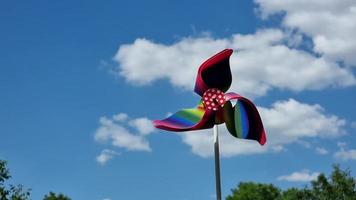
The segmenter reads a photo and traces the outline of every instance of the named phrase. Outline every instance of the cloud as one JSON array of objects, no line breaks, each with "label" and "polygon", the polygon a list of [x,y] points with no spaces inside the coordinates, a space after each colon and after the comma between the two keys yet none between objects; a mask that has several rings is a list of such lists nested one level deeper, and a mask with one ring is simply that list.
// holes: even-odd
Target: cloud
[{"label": "cloud", "polygon": [[296,141],[300,138],[305,137],[333,137],[345,134],[343,128],[346,124],[345,120],[341,119],[334,115],[324,115],[324,110],[319,104],[312,105],[301,103],[293,99],[290,99],[286,101],[278,101],[273,104],[271,108],[267,108],[259,107],[259,111],[261,112],[261,116],[269,133],[270,139],[279,143],[287,143]]},{"label": "cloud", "polygon": [[114,120],[118,122],[123,122],[127,120],[128,119],[128,115],[125,113],[119,113],[117,114],[112,117],[113,119]]},{"label": "cloud", "polygon": [[[154,131],[154,129],[149,127],[146,123],[151,120],[145,118],[129,119],[126,113],[120,113],[110,118],[106,117],[101,117],[99,121],[100,125],[96,131],[94,137],[95,141],[105,143],[110,142],[114,146],[119,147],[125,149],[129,151],[151,151],[148,141],[145,136],[146,136]],[[134,133],[135,130],[139,133]]]},{"label": "cloud", "polygon": [[356,58],[354,55],[356,51],[356,38],[354,37],[356,34],[356,1],[350,0],[341,1],[335,0],[314,0],[310,1],[304,0],[255,0],[261,15],[265,19],[274,14],[284,13],[282,21],[282,25],[287,28],[294,29],[307,35],[312,39],[314,46],[313,48],[314,52],[323,54],[327,58],[336,61],[343,61],[348,65],[356,66]]},{"label": "cloud", "polygon": [[342,148],[346,147],[347,143],[346,145],[346,142],[337,142],[337,146],[340,148]]},{"label": "cloud", "polygon": [[300,140],[296,142],[298,143],[298,144],[305,148],[309,149],[311,146],[312,145],[308,142],[306,141]]},{"label": "cloud", "polygon": [[315,150],[317,154],[321,155],[325,155],[329,153],[327,149],[321,147],[317,147]]},{"label": "cloud", "polygon": [[104,165],[110,160],[114,158],[115,156],[120,155],[118,152],[111,150],[107,149],[103,149],[105,150],[102,150],[100,154],[96,157],[96,160],[99,164]]},{"label": "cloud", "polygon": [[356,160],[356,150],[354,149],[349,150],[341,149],[335,153],[334,156],[335,158],[340,159],[344,161],[352,160]]},{"label": "cloud", "polygon": [[320,173],[318,172],[314,172],[312,173],[308,171],[310,170],[305,170],[298,172],[294,172],[289,175],[286,175],[280,176],[276,179],[280,181],[299,182],[308,182],[317,179]]},{"label": "cloud", "polygon": [[339,149],[338,151],[334,153],[334,158],[344,161],[352,160],[356,160],[356,149],[347,149],[346,144],[346,143],[339,142],[338,145]]},{"label": "cloud", "polygon": [[143,135],[147,135],[153,132],[154,131],[154,127],[151,120],[150,120],[146,118],[138,118],[129,121],[129,125],[137,129],[139,133]]},{"label": "cloud", "polygon": [[162,79],[167,80],[174,86],[187,89],[192,90],[198,66],[206,59],[220,50],[227,48],[232,48],[236,50],[231,59],[232,72],[234,77],[231,89],[241,93],[250,97],[266,95],[268,91],[274,88],[292,90],[292,91],[315,90],[323,89],[329,87],[344,87],[356,84],[356,80],[351,71],[341,67],[335,62],[331,62],[322,57],[318,57],[305,51],[296,49],[288,46],[287,43],[298,43],[298,39],[294,39],[290,34],[277,29],[262,29],[253,34],[241,35],[243,34],[234,34],[227,38],[215,38],[208,36],[203,36],[194,38],[188,37],[169,45],[157,43],[143,38],[138,38],[131,44],[120,45],[117,53],[113,59],[119,64],[114,70],[116,75],[123,77],[130,83],[137,85],[147,85]]},{"label": "cloud", "polygon": [[351,124],[351,128],[356,129],[356,121],[353,121]]},{"label": "cloud", "polygon": [[[292,143],[299,142],[303,139],[316,137],[323,138],[337,137],[342,135],[345,133],[344,128],[346,122],[334,115],[328,115],[323,113],[323,108],[318,105],[312,105],[301,103],[293,99],[291,99],[284,101],[277,101],[270,108],[258,107],[262,117],[267,134],[267,144],[264,146],[260,146],[256,141],[240,140],[234,138],[229,134],[224,125],[219,125],[219,130],[221,155],[224,157],[229,157],[239,155],[262,153],[271,152],[279,152],[285,150],[285,146]],[[208,157],[213,156],[213,136],[211,130],[200,131],[181,133],[183,142],[190,146],[193,153],[203,157]]]},{"label": "cloud", "polygon": [[[238,155],[256,154],[261,153],[267,152],[268,148],[267,146],[260,146],[257,142],[253,141],[245,140],[238,140],[234,138],[229,134],[224,125],[220,125],[219,128],[220,156],[225,157],[230,157]],[[192,152],[197,155],[205,158],[210,157],[214,155],[213,148],[213,137],[212,130],[206,130],[202,131],[195,131],[183,133],[181,134],[183,142],[191,147]]]}]

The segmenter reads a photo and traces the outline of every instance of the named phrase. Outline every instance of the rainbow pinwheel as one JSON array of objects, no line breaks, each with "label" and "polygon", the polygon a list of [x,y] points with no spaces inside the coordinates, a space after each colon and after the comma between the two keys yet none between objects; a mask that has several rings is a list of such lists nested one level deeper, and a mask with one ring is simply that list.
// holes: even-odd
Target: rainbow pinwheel
[{"label": "rainbow pinwheel", "polygon": [[[216,124],[221,124],[225,122],[227,129],[234,137],[238,138],[256,140],[262,145],[266,143],[266,136],[260,116],[255,106],[250,100],[232,92],[225,93],[229,88],[232,81],[232,77],[229,63],[229,59],[234,50],[231,49],[226,49],[206,60],[199,68],[194,91],[202,97],[201,100],[196,108],[188,109],[184,109],[179,111],[165,119],[161,120],[155,120],[153,123],[156,128],[177,132],[184,131],[198,130],[211,128]],[[233,107],[231,100],[236,100],[236,103]]]}]

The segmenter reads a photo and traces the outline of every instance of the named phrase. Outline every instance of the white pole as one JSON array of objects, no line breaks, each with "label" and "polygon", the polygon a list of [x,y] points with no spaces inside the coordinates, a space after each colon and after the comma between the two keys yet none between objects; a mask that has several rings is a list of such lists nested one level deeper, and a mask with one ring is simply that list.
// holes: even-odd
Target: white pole
[{"label": "white pole", "polygon": [[216,186],[216,194],[217,200],[221,200],[221,189],[220,172],[220,166],[219,149],[219,144],[218,131],[218,127],[216,124],[213,129],[214,135],[214,144],[215,162],[215,168]]}]

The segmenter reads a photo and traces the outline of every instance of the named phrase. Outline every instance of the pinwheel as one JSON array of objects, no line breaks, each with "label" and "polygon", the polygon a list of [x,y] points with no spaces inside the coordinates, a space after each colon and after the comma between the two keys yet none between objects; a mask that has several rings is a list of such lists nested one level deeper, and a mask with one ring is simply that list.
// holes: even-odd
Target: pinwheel
[{"label": "pinwheel", "polygon": [[[225,122],[227,128],[231,135],[238,138],[257,140],[262,146],[266,141],[266,136],[260,116],[254,104],[249,100],[235,93],[225,93],[229,88],[232,81],[232,77],[229,63],[229,59],[233,51],[230,49],[226,49],[206,60],[199,68],[194,91],[199,95],[203,97],[202,98],[197,107],[192,109],[184,109],[179,111],[165,119],[161,120],[156,120],[153,122],[155,127],[166,130],[179,132],[182,131],[188,131],[212,128],[216,124],[221,124]],[[237,99],[236,105],[232,106],[231,100]]]},{"label": "pinwheel", "polygon": [[[214,125],[225,123],[227,128],[231,135],[237,138],[254,140],[258,141],[262,146],[266,141],[265,131],[259,114],[254,104],[246,98],[232,92],[225,93],[230,87],[232,80],[231,70],[230,68],[229,59],[234,50],[226,49],[206,60],[200,67],[199,67],[194,90],[201,98],[196,108],[180,110],[167,118],[162,120],[158,120],[152,121],[155,127],[163,130],[179,132],[206,129],[214,127],[215,159],[217,199],[221,199],[220,185],[219,148],[217,126]],[[231,100],[236,100],[235,106]]]}]

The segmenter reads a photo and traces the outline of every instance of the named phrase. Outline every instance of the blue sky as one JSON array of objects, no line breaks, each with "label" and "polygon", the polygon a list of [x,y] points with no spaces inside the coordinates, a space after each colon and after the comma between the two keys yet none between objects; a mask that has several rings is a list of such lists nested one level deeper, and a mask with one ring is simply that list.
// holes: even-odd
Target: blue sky
[{"label": "blue sky", "polygon": [[211,131],[176,134],[153,129],[149,122],[153,119],[160,119],[181,108],[194,107],[199,98],[193,91],[195,72],[202,61],[225,48],[233,48],[235,52],[230,60],[234,81],[230,91],[237,92],[253,100],[261,113],[267,132],[267,146],[261,147],[256,143],[236,140],[227,134],[221,125],[222,171],[222,190],[225,197],[239,181],[256,181],[275,184],[284,188],[293,186],[301,187],[320,173],[330,173],[333,162],[356,171],[356,124],[355,61],[356,45],[355,3],[332,1],[327,3],[320,1],[220,1],[108,1],[104,2],[94,1],[26,2],[2,1],[0,5],[0,94],[0,158],[7,160],[15,183],[20,183],[32,189],[32,199],[39,199],[50,191],[62,192],[75,199],[81,200],[127,199],[165,199],[180,200],[213,199],[215,192]]}]

